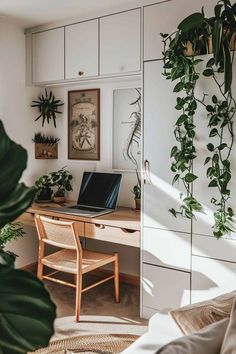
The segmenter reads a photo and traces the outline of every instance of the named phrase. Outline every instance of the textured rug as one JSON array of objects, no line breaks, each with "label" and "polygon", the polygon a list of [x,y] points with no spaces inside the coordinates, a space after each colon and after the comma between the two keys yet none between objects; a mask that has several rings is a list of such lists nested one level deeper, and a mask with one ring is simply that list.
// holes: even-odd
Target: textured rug
[{"label": "textured rug", "polygon": [[69,338],[62,340],[57,340],[52,342],[47,348],[41,349],[35,352],[35,354],[63,354],[82,353],[87,354],[91,353],[104,354],[116,354],[121,352],[133,343],[139,336],[134,335],[120,334],[107,334],[103,335],[99,335],[95,335],[79,336]]}]

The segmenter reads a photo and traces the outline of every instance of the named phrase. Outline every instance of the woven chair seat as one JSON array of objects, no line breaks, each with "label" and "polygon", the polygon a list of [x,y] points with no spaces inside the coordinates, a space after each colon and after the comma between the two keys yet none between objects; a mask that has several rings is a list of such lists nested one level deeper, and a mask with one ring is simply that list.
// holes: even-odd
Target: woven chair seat
[{"label": "woven chair seat", "polygon": [[[59,271],[66,272],[73,274],[77,274],[77,254],[75,250],[64,249],[49,255],[42,258],[42,262],[44,265]],[[93,269],[95,269],[101,266],[101,263],[106,264],[111,262],[111,259],[115,257],[109,254],[101,253],[96,252],[87,250],[83,250],[82,255],[82,273],[85,273]]]}]

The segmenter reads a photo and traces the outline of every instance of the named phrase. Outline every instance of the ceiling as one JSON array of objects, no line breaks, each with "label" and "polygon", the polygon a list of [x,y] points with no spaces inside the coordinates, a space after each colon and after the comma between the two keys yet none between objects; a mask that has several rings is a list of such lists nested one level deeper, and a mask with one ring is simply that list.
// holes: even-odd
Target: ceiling
[{"label": "ceiling", "polygon": [[[99,12],[111,8],[116,8],[124,5],[135,4],[134,0],[0,0],[0,14],[12,18],[21,25],[26,28],[40,25],[73,17],[78,17],[99,11]],[[137,6],[140,0],[136,0]]]}]

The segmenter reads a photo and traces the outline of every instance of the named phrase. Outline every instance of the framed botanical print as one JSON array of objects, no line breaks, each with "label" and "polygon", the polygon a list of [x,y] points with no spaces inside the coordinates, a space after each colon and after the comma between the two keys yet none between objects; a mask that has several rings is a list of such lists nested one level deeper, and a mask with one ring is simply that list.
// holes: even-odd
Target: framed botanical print
[{"label": "framed botanical print", "polygon": [[100,160],[100,89],[89,89],[87,90],[83,90],[69,91],[68,94],[68,159],[87,160]]}]

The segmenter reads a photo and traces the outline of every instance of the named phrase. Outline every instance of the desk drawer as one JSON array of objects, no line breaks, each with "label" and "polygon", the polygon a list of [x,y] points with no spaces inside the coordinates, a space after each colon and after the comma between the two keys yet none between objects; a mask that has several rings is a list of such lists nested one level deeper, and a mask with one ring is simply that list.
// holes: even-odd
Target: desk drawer
[{"label": "desk drawer", "polygon": [[122,244],[135,247],[140,247],[140,232],[138,231],[128,229],[120,228],[99,224],[85,223],[85,235],[86,237],[106,241]]}]

